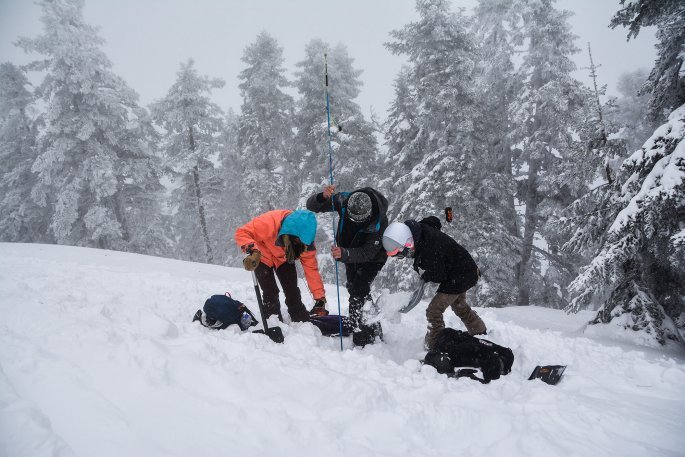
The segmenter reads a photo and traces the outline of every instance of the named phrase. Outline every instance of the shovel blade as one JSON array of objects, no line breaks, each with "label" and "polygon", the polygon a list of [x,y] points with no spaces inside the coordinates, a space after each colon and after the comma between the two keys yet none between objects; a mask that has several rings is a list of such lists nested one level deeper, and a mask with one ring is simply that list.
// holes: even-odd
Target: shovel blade
[{"label": "shovel blade", "polygon": [[426,283],[422,280],[419,286],[412,294],[408,303],[398,311],[403,314],[408,312],[416,306],[420,302],[423,297],[425,285]]},{"label": "shovel blade", "polygon": [[284,343],[284,336],[281,327],[269,327],[266,331],[262,330],[256,330],[252,333],[266,334],[273,342],[278,343]]}]

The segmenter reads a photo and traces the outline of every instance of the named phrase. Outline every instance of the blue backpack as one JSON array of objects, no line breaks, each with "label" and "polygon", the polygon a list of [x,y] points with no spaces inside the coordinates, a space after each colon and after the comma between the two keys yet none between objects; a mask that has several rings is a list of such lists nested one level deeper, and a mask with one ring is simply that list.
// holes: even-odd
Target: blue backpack
[{"label": "blue backpack", "polygon": [[227,293],[223,295],[214,295],[207,299],[202,310],[198,310],[195,315],[193,321],[198,321],[205,327],[216,329],[224,329],[231,325],[236,324],[240,326],[241,330],[245,330],[258,323],[248,308],[242,303],[232,298],[230,294]]}]

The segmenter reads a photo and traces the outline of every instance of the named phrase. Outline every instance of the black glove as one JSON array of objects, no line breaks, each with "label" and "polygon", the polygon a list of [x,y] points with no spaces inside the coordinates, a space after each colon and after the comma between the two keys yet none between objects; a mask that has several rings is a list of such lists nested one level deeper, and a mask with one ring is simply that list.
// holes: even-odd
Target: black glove
[{"label": "black glove", "polygon": [[326,300],[325,298],[321,298],[323,299],[316,300],[313,307],[312,308],[309,312],[310,316],[325,316],[329,314],[329,311],[325,309]]}]

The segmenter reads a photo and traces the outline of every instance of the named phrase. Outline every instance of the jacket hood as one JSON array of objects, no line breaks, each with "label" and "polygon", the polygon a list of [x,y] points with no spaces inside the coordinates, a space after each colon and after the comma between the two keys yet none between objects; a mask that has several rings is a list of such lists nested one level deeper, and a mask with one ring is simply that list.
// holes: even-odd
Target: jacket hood
[{"label": "jacket hood", "polygon": [[355,190],[355,192],[363,192],[370,196],[372,200],[373,208],[373,212],[372,217],[377,218],[381,214],[386,214],[388,207],[388,202],[386,198],[381,194],[374,189],[369,187],[366,187]]},{"label": "jacket hood", "polygon": [[279,238],[283,235],[291,235],[296,236],[306,245],[312,245],[315,239],[317,227],[316,217],[313,212],[306,210],[297,210],[284,218],[278,234]]},{"label": "jacket hood", "polygon": [[412,234],[413,239],[415,248],[419,244],[420,244],[423,238],[423,231],[421,227],[421,223],[420,223],[415,220],[406,220],[404,223],[408,226]]}]

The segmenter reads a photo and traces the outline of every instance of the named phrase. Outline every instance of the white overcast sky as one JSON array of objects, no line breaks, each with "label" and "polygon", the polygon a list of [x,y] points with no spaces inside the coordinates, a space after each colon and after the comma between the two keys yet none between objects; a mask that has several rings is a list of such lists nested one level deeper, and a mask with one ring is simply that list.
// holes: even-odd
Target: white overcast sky
[{"label": "white overcast sky", "polygon": [[[285,64],[291,77],[297,62],[303,59],[305,44],[313,38],[320,38],[332,44],[344,43],[355,60],[355,67],[362,70],[363,91],[357,101],[367,116],[371,108],[383,118],[393,97],[393,81],[404,59],[389,53],[382,44],[389,40],[389,32],[417,19],[414,0],[151,0],[85,0],[85,21],[100,28],[100,34],[106,41],[105,50],[115,70],[139,94],[143,105],[164,96],[175,79],[179,64],[192,56],[200,73],[224,79],[227,86],[214,94],[214,100],[225,109],[230,107],[239,112],[241,102],[237,76],[244,66],[241,57],[244,49],[263,29],[275,37],[284,49]],[[573,11],[571,25],[578,38],[576,45],[584,50],[575,57],[578,67],[588,67],[587,42],[591,42],[595,63],[602,65],[599,71],[600,83],[608,85],[609,93],[615,93],[615,81],[620,74],[641,67],[651,69],[655,56],[653,30],[643,30],[637,38],[627,42],[625,28],[609,29],[608,24],[619,4],[618,0],[559,0],[556,7]],[[12,44],[20,36],[34,37],[41,33],[40,8],[30,0],[0,0],[0,60],[23,64],[32,59]],[[469,12],[477,2],[473,0],[453,0],[454,7],[464,7]],[[588,83],[587,70],[578,70],[574,76]]]}]

